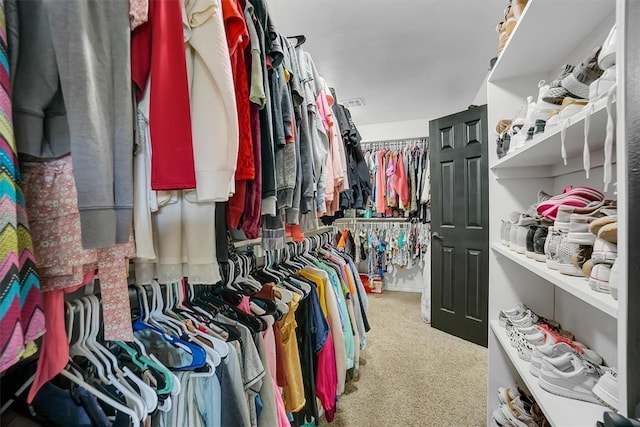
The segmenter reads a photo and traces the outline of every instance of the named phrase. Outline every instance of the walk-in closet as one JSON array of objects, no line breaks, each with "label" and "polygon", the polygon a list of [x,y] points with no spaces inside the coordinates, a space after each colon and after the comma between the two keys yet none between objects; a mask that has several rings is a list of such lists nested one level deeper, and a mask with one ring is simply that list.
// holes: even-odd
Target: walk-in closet
[{"label": "walk-in closet", "polygon": [[463,427],[640,427],[640,286],[639,242],[640,158],[640,2],[633,0],[324,0],[0,0],[0,427]]}]

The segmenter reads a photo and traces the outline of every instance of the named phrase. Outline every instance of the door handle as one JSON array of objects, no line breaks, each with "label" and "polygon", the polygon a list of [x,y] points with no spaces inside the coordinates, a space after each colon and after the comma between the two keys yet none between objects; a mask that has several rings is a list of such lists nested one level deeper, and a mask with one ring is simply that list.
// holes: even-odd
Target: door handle
[{"label": "door handle", "polygon": [[437,232],[433,232],[432,234],[432,238],[440,240],[444,240],[444,237],[442,236]]}]

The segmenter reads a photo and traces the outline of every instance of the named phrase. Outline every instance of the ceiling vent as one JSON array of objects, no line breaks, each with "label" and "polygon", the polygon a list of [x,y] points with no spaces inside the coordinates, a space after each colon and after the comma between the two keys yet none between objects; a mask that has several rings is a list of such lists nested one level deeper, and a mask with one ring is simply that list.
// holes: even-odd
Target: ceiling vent
[{"label": "ceiling vent", "polygon": [[350,108],[355,107],[361,107],[365,105],[363,100],[360,98],[355,98],[351,99],[343,100],[341,103],[345,106]]}]

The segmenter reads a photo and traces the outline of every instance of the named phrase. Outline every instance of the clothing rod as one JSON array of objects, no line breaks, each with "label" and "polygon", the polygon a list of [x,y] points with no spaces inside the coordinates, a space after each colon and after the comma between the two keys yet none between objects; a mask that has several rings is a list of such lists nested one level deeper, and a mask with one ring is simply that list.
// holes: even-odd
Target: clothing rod
[{"label": "clothing rod", "polygon": [[378,144],[383,144],[390,143],[388,144],[411,143],[421,143],[428,144],[429,140],[429,137],[419,137],[417,138],[407,138],[401,139],[385,140],[369,141],[365,141],[361,142],[361,145]]},{"label": "clothing rod", "polygon": [[[250,239],[238,241],[233,243],[234,248],[241,248],[245,247],[262,245],[262,237],[254,239]],[[328,232],[333,231],[333,226],[325,226],[323,227],[319,227],[318,229],[305,232],[305,238],[314,236],[322,234]],[[285,237],[285,243],[289,243],[293,242],[292,237]]]},{"label": "clothing rod", "polygon": [[374,223],[378,222],[383,223],[408,223],[412,220],[409,218],[350,218],[348,219],[339,219],[333,222],[334,224],[341,225],[345,224],[358,223]]}]

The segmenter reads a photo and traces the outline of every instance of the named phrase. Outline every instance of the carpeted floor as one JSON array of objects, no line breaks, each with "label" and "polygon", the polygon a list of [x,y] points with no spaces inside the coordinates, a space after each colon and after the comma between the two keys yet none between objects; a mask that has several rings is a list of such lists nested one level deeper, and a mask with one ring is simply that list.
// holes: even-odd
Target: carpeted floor
[{"label": "carpeted floor", "polygon": [[487,353],[486,349],[434,329],[423,321],[420,315],[420,293],[386,292],[382,295],[370,295],[369,318],[372,330],[368,333],[368,346],[363,355],[366,364],[360,367],[360,380],[347,384],[347,392],[338,400],[338,409],[333,425],[322,422],[321,426],[353,427],[484,426],[486,422],[486,397]]}]

